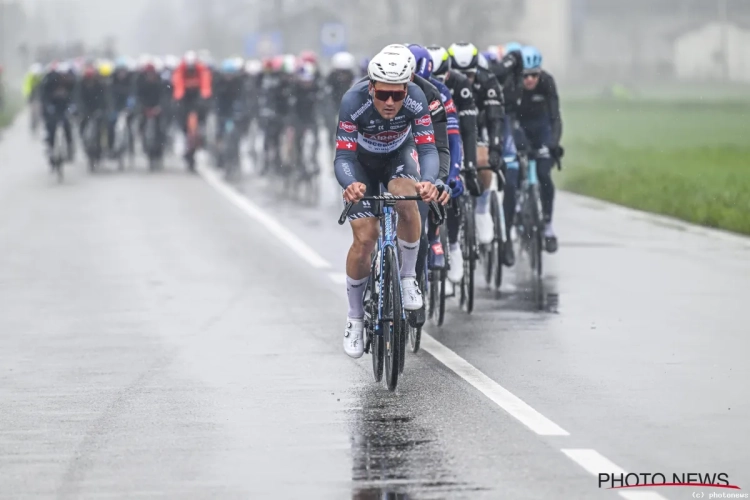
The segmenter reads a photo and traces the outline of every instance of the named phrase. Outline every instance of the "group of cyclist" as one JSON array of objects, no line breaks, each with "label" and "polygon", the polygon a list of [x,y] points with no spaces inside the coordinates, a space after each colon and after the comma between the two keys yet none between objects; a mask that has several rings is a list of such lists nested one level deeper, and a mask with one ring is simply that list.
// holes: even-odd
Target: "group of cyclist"
[{"label": "group of cyclist", "polygon": [[[516,43],[492,47],[481,53],[472,43],[460,42],[449,47],[390,44],[368,62],[367,75],[346,91],[342,97],[338,119],[334,168],[346,202],[355,203],[349,214],[354,239],[346,260],[348,311],[343,343],[346,354],[358,359],[365,351],[363,298],[370,278],[371,258],[380,230],[373,206],[362,198],[378,194],[381,184],[394,196],[420,196],[423,202],[397,201],[401,289],[404,310],[414,312],[425,307],[418,276],[426,262],[430,269],[446,266],[445,251],[440,242],[439,230],[428,216],[427,203],[437,200],[445,206],[450,199],[462,196],[466,190],[474,198],[476,237],[479,244],[489,245],[497,236],[490,208],[491,188],[495,174],[502,180],[505,238],[509,242],[517,206],[516,191],[519,185],[519,151],[531,151],[536,161],[544,226],[544,246],[549,253],[557,251],[557,239],[552,227],[554,187],[551,177],[552,166],[564,155],[560,142],[562,129],[558,96],[553,77],[542,69],[542,55],[537,48]],[[462,252],[458,241],[459,219],[456,209],[448,209],[447,225],[450,262],[446,277],[453,283],[461,282],[464,272]],[[516,262],[512,244],[503,245],[502,263],[510,268]]]}]

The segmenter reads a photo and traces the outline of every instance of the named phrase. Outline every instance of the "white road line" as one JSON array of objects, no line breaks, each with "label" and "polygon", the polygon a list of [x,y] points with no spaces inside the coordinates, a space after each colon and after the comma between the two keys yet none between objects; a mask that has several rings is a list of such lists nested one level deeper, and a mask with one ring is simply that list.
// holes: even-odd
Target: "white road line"
[{"label": "white road line", "polygon": [[422,330],[422,348],[471,385],[481,392],[497,405],[537,434],[547,436],[568,436],[569,433],[550,420],[545,417],[519,398],[480,371],[453,351]]},{"label": "white road line", "polygon": [[244,196],[223,182],[218,175],[208,168],[197,166],[197,171],[206,182],[246,214],[261,224],[313,267],[319,269],[331,268],[331,264],[304,242]]},{"label": "white road line", "polygon": [[345,273],[328,273],[329,279],[331,279],[334,283],[339,284],[346,284],[346,279],[347,277]]},{"label": "white road line", "polygon": [[[571,459],[597,478],[599,473],[620,474],[626,474],[625,470],[616,465],[609,460],[594,449],[561,449],[561,451]],[[630,500],[667,500],[661,495],[652,491],[622,491],[617,493],[623,498]]]}]

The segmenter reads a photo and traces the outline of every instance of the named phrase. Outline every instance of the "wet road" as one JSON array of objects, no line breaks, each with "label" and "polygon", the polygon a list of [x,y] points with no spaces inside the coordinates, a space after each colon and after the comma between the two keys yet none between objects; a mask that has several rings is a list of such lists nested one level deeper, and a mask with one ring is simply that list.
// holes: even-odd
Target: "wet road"
[{"label": "wet road", "polygon": [[81,166],[70,169],[64,185],[56,186],[22,122],[0,142],[0,301],[3,313],[0,317],[0,498],[642,498],[693,498],[692,493],[719,491],[694,488],[611,491],[599,489],[595,472],[621,469],[638,473],[727,472],[731,483],[750,489],[750,414],[747,328],[744,321],[750,278],[750,240],[695,230],[572,196],[560,196],[557,207],[561,251],[546,261],[547,288],[556,306],[548,313],[533,312],[520,277],[508,276],[501,299],[483,290],[470,317],[450,303],[444,327],[428,327],[427,352],[410,356],[396,395],[371,382],[370,359],[350,360],[342,353],[340,337],[346,302],[341,278],[349,228],[338,226],[330,188],[321,209],[273,201],[273,189],[258,181],[241,185],[254,204],[245,206],[205,168],[202,176],[187,176],[177,163],[156,175],[142,169],[87,175]]}]

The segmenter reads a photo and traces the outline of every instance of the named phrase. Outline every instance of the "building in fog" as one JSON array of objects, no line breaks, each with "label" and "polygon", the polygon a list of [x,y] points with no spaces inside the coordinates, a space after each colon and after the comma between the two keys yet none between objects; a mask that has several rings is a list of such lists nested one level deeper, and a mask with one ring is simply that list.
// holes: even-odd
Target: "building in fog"
[{"label": "building in fog", "polygon": [[735,82],[745,82],[750,83],[750,31],[730,23],[713,22],[679,36],[674,43],[674,62],[676,76],[681,79],[692,80],[725,80]]}]

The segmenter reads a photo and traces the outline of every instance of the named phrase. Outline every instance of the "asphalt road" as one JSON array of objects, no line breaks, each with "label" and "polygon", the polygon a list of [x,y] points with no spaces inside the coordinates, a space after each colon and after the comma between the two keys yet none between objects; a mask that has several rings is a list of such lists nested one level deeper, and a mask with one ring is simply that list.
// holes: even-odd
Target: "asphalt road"
[{"label": "asphalt road", "polygon": [[[467,316],[451,302],[444,327],[428,326],[427,350],[410,356],[397,394],[371,382],[370,359],[351,360],[342,353],[341,335],[346,305],[341,276],[350,230],[335,224],[339,209],[328,178],[324,206],[315,209],[277,199],[275,187],[251,178],[239,187],[253,202],[244,208],[207,168],[192,177],[174,160],[163,173],[149,174],[141,164],[132,170],[88,175],[82,165],[71,167],[62,186],[49,176],[37,141],[31,141],[23,119],[0,141],[0,371],[0,498],[294,498],[588,498],[681,499],[723,490],[707,488],[664,488],[618,492],[599,489],[595,472],[726,472],[731,483],[750,490],[750,420],[747,311],[750,277],[750,240],[698,230],[568,195],[560,195],[556,211],[561,250],[546,260],[549,312],[533,312],[522,277],[509,275],[501,298],[481,290],[474,314]],[[306,252],[328,265],[315,265],[299,255]],[[563,432],[544,432],[534,422],[557,428]]]}]

